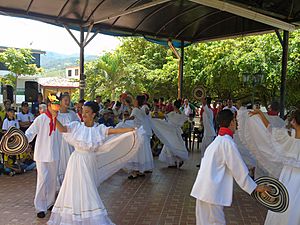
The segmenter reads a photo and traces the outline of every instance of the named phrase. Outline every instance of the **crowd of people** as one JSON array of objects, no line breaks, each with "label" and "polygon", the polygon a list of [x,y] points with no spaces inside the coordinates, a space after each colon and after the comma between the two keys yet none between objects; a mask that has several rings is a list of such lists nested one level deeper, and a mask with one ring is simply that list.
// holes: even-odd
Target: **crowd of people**
[{"label": "crowd of people", "polygon": [[[95,100],[90,101],[80,100],[71,108],[71,100],[68,92],[56,97],[47,97],[45,102],[41,94],[37,103],[33,104],[30,111],[28,102],[22,102],[20,112],[16,113],[9,100],[4,102],[4,110],[0,112],[2,135],[13,126],[23,131],[26,135],[31,144],[27,151],[17,156],[1,155],[1,173],[7,174],[11,176],[32,170],[36,168],[38,172],[36,193],[34,202],[38,217],[43,218],[49,209],[53,211],[48,224],[72,224],[79,221],[91,224],[114,224],[107,216],[106,210],[98,194],[97,188],[99,184],[98,173],[94,170],[102,163],[94,159],[98,151],[105,151],[100,147],[108,141],[115,142],[122,142],[126,138],[117,138],[116,134],[136,132],[140,141],[136,142],[136,154],[113,165],[114,170],[108,168],[104,173],[108,176],[114,173],[116,168],[122,168],[129,172],[128,179],[136,179],[152,173],[154,168],[151,140],[157,139],[163,147],[159,155],[159,160],[165,163],[170,168],[181,168],[188,157],[188,151],[183,139],[182,126],[197,115],[201,118],[203,136],[200,148],[199,171],[191,195],[196,198],[196,213],[197,225],[226,224],[223,207],[232,205],[233,178],[243,190],[250,194],[254,191],[261,192],[269,192],[270,188],[263,185],[258,185],[254,182],[255,170],[258,166],[267,174],[276,175],[272,171],[279,168],[271,163],[263,165],[265,148],[272,150],[276,145],[276,151],[282,153],[282,157],[276,158],[278,163],[283,163],[283,171],[279,179],[287,186],[289,192],[297,195],[296,185],[300,176],[298,151],[299,143],[300,127],[299,108],[289,115],[286,122],[279,117],[279,102],[271,102],[266,113],[261,112],[258,105],[242,104],[238,103],[234,105],[232,98],[221,102],[215,101],[210,97],[202,97],[199,105],[190,103],[188,99],[178,100],[150,99],[148,94],[141,94],[135,97],[127,93],[122,93],[117,101],[107,100],[103,102],[101,96],[96,96]],[[280,214],[268,213],[266,225],[280,224],[285,225],[299,224],[300,220],[292,209],[299,201],[297,197],[290,201],[290,206],[287,212]],[[251,125],[261,123],[266,127],[255,125],[260,131],[260,137],[254,132],[245,132]],[[294,153],[286,155],[280,149],[284,147]],[[260,121],[251,122],[250,116],[259,117]],[[83,193],[80,197],[72,196],[73,191]],[[269,140],[276,132],[278,133],[271,145]],[[97,210],[93,213],[86,213],[92,208]],[[116,146],[112,144],[109,151],[113,151]],[[253,147],[256,142],[262,147]],[[89,199],[91,204],[82,204]],[[78,186],[73,183],[77,181],[81,184]],[[59,192],[56,202],[54,196]],[[64,208],[65,203],[71,208]]]}]

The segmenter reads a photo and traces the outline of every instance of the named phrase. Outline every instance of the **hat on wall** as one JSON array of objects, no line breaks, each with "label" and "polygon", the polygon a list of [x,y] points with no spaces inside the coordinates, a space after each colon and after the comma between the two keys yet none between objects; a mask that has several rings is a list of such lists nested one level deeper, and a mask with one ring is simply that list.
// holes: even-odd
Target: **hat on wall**
[{"label": "hat on wall", "polygon": [[6,133],[3,136],[0,143],[0,151],[5,154],[10,155],[17,155],[22,153],[26,151],[29,145],[28,140],[24,133],[20,130],[14,127],[10,127]]},{"label": "hat on wall", "polygon": [[288,207],[289,203],[289,197],[288,192],[284,185],[279,181],[278,180],[271,177],[269,177],[263,176],[265,177],[260,177],[255,180],[258,186],[259,185],[265,185],[271,188],[271,191],[262,193],[255,191],[251,194],[258,202],[270,210],[274,212],[276,212],[281,213],[286,211]]}]

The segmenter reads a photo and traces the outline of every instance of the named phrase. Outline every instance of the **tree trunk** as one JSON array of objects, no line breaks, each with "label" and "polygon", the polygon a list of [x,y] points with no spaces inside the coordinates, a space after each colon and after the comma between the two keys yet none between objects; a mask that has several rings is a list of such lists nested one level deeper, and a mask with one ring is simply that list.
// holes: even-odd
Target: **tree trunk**
[{"label": "tree trunk", "polygon": [[111,100],[114,101],[115,99],[115,88],[113,88],[111,94]]},{"label": "tree trunk", "polygon": [[14,92],[14,101],[13,105],[15,110],[17,110],[17,103],[16,101],[17,97],[16,99],[17,91],[17,86],[18,74],[16,74],[16,78]]}]

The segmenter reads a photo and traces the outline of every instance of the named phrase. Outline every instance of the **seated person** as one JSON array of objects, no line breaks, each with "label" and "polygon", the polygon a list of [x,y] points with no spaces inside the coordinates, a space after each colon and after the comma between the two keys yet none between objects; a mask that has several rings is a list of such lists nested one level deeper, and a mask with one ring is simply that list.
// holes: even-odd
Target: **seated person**
[{"label": "seated person", "polygon": [[165,117],[163,112],[159,110],[157,106],[154,106],[154,108],[152,112],[151,113],[151,117],[153,118],[164,119]]},{"label": "seated person", "polygon": [[27,171],[23,170],[19,164],[18,166],[17,159],[18,156],[13,156],[4,154],[4,174],[11,175],[9,176],[14,176],[16,174],[21,174]]},{"label": "seated person", "polygon": [[101,116],[99,120],[98,121],[99,124],[103,124],[108,127],[114,127],[115,125],[113,119],[111,118],[111,114],[109,110],[105,109],[104,108],[101,112]]},{"label": "seated person", "polygon": [[15,117],[15,110],[11,108],[10,107],[7,111],[7,118],[5,118],[4,122],[3,120],[2,131],[5,132],[11,127],[12,127],[12,126],[17,128],[20,129],[19,123],[17,119]]},{"label": "seated person", "polygon": [[24,133],[27,129],[32,123],[34,119],[34,118],[33,114],[29,112],[29,107],[27,102],[22,102],[21,107],[21,112],[17,114],[17,118],[19,122],[20,128]]},{"label": "seated person", "polygon": [[17,164],[25,171],[31,171],[35,169],[36,168],[36,164],[33,159],[33,153],[32,146],[30,146],[27,150],[18,157],[17,158]]}]

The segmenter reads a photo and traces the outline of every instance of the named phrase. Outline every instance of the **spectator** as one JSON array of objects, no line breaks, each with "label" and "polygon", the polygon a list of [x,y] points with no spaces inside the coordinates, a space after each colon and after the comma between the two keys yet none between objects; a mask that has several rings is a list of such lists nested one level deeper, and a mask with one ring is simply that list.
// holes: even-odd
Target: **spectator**
[{"label": "spectator", "polygon": [[76,108],[76,113],[81,122],[83,122],[82,112],[83,108],[82,108],[85,102],[85,101],[86,100],[82,99],[77,103]]},{"label": "spectator", "polygon": [[40,104],[39,107],[39,114],[41,114],[46,113],[47,109],[47,105],[45,104]]},{"label": "spectator", "polygon": [[234,105],[233,107],[233,103],[232,99],[228,99],[227,102],[227,106],[226,106],[222,109],[230,109],[234,114],[236,116],[238,110],[237,109]]},{"label": "spectator", "polygon": [[31,171],[35,169],[36,168],[36,164],[33,159],[33,154],[32,147],[29,147],[27,151],[21,154],[17,160],[17,163],[24,172],[29,171]]},{"label": "spectator", "polygon": [[21,167],[17,162],[17,157],[19,156],[12,156],[4,154],[4,173],[8,175],[13,176],[16,174],[20,174],[26,172],[25,170],[21,168]]},{"label": "spectator", "polygon": [[27,129],[32,123],[34,119],[34,118],[33,114],[29,112],[29,107],[28,102],[23,101],[21,105],[21,112],[17,114],[17,119],[19,123],[20,127],[20,131],[21,129],[24,133]]},{"label": "spectator", "polygon": [[35,117],[39,115],[39,105],[41,104],[45,104],[42,93],[38,93],[38,97],[37,102],[33,102],[32,105],[31,112]]},{"label": "spectator", "polygon": [[96,98],[95,102],[96,100],[96,102],[99,106],[99,111],[101,111],[104,107],[102,103],[102,97],[99,95],[97,95]]},{"label": "spectator", "polygon": [[8,99],[3,102],[4,106],[4,110],[6,111],[11,108],[11,104],[12,104],[10,100]]},{"label": "spectator", "polygon": [[189,103],[188,99],[184,99],[184,103],[182,107],[180,109],[185,115],[189,117],[190,115],[191,114],[192,114],[194,118],[195,114],[195,106],[193,104]]},{"label": "spectator", "polygon": [[2,127],[2,131],[5,132],[11,127],[15,127],[19,129],[20,128],[18,120],[16,120],[15,115],[15,110],[11,108],[9,109],[8,109],[6,113],[7,113],[7,117],[4,121]]},{"label": "spectator", "polygon": [[4,120],[6,116],[6,112],[7,111],[3,110],[2,106],[0,106],[0,137],[1,139],[2,131],[2,127]]},{"label": "spectator", "polygon": [[110,110],[106,109],[103,109],[101,113],[102,115],[98,121],[99,124],[103,124],[108,127],[114,127],[115,125],[113,119],[112,119],[110,114]]},{"label": "spectator", "polygon": [[122,106],[121,102],[117,101],[114,105],[112,109],[114,116],[114,123],[117,124],[121,119],[122,121],[122,111],[121,106]]},{"label": "spectator", "polygon": [[165,109],[166,113],[172,112],[174,109],[173,104],[171,99],[170,98],[166,106],[166,111]]},{"label": "spectator", "polygon": [[160,111],[165,112],[165,109],[166,105],[164,103],[164,99],[162,96],[159,100],[158,105]]}]

